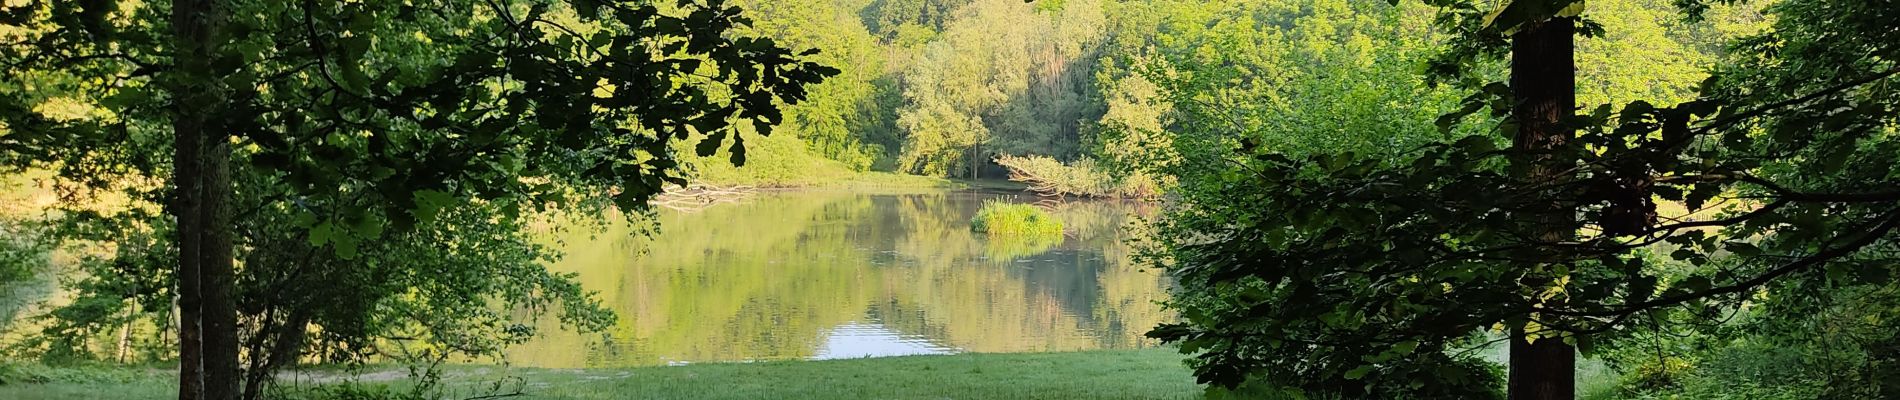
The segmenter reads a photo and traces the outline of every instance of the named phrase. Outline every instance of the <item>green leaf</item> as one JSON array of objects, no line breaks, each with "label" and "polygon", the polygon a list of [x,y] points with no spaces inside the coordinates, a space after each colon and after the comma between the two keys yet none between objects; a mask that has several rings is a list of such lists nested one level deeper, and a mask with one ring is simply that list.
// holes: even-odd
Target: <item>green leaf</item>
[{"label": "green leaf", "polygon": [[1347,379],[1351,379],[1356,380],[1361,379],[1370,373],[1375,368],[1371,365],[1363,365],[1346,372],[1343,376]]},{"label": "green leaf", "polygon": [[747,159],[746,147],[744,145],[743,137],[738,135],[734,135],[734,143],[729,149],[731,152],[730,162],[736,166],[745,166]]},{"label": "green leaf", "polygon": [[316,215],[307,211],[297,212],[292,221],[294,226],[302,228],[309,228],[313,226],[317,223],[317,219]]},{"label": "green leaf", "polygon": [[1654,294],[1657,284],[1657,278],[1652,276],[1642,276],[1629,280],[1629,293],[1626,302],[1631,303],[1646,301]]},{"label": "green leaf", "polygon": [[311,228],[308,233],[308,241],[312,246],[319,247],[323,246],[330,242],[336,233],[336,227],[330,222],[326,221]]},{"label": "green leaf", "polygon": [[1419,346],[1419,342],[1415,340],[1408,340],[1397,343],[1393,346],[1392,351],[1400,355],[1410,354]]},{"label": "green leaf", "polygon": [[101,104],[110,108],[121,109],[149,103],[152,99],[152,94],[142,86],[133,86],[117,90],[110,96],[102,100]]},{"label": "green leaf", "polygon": [[384,220],[374,216],[365,216],[357,221],[352,228],[355,233],[361,238],[366,239],[374,239],[381,236],[384,229]]},{"label": "green leaf", "polygon": [[448,193],[434,190],[420,190],[412,193],[412,199],[415,204],[415,208],[411,210],[419,223],[425,223],[433,221],[446,206],[454,202],[454,197]]},{"label": "green leaf", "polygon": [[1725,249],[1734,254],[1746,257],[1754,257],[1762,254],[1762,249],[1752,243],[1742,242],[1725,242]]},{"label": "green leaf", "polygon": [[726,133],[724,130],[707,133],[707,137],[703,138],[696,146],[696,154],[702,157],[709,157],[716,153],[719,148],[723,143]]},{"label": "green leaf", "polygon": [[1473,135],[1461,139],[1454,143],[1456,146],[1468,153],[1476,154],[1489,152],[1497,149],[1496,143],[1489,137],[1481,135]]},{"label": "green leaf", "polygon": [[361,241],[353,238],[339,238],[334,243],[337,256],[348,261],[354,259],[358,253],[359,245]]},{"label": "green leaf", "polygon": [[339,63],[337,70],[337,78],[343,89],[360,94],[366,92],[369,85],[370,80],[359,64],[355,62],[349,62],[347,63]]}]

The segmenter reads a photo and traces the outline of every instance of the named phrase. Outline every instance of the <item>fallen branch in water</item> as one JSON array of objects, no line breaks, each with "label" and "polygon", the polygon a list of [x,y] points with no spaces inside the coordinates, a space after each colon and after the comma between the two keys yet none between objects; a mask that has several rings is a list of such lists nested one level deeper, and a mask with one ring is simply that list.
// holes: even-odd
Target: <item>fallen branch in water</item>
[{"label": "fallen branch in water", "polygon": [[697,212],[714,205],[728,203],[735,203],[750,199],[758,191],[757,187],[742,185],[724,187],[712,185],[698,185],[668,191],[655,196],[648,204],[683,212]]}]

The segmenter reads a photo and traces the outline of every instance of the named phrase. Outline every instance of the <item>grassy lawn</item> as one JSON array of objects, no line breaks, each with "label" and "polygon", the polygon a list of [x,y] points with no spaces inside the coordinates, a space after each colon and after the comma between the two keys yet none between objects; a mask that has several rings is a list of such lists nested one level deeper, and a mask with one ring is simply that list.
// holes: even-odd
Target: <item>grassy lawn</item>
[{"label": "grassy lawn", "polygon": [[[519,388],[523,395],[509,398],[526,399],[1182,399],[1199,398],[1200,390],[1173,350],[1156,350],[1023,354],[977,354],[820,361],[799,361],[608,369],[536,369],[465,366],[448,367],[445,398],[460,399],[494,393],[489,386],[502,381],[505,393]],[[175,393],[164,374],[138,374],[132,379],[106,379],[80,383],[66,382],[0,385],[0,399],[164,399]],[[403,385],[398,380],[371,385]]]}]

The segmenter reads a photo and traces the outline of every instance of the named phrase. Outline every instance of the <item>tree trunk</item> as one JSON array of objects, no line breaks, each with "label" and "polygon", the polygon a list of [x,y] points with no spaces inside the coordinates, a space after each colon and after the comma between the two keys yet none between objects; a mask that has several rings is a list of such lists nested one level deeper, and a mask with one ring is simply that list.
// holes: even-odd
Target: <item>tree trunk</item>
[{"label": "tree trunk", "polygon": [[[1533,185],[1563,178],[1557,175],[1568,169],[1569,158],[1557,153],[1573,136],[1573,130],[1564,124],[1575,108],[1574,19],[1556,18],[1548,21],[1526,24],[1512,37],[1511,82],[1515,98],[1512,118],[1518,125],[1513,148],[1531,155],[1519,161],[1519,175]],[[1574,370],[1575,350],[1559,338],[1548,336],[1532,342],[1522,328],[1513,332],[1510,356],[1508,391],[1510,400],[1569,400],[1574,398]],[[1544,241],[1569,241],[1576,233],[1574,207],[1555,201],[1528,218],[1533,227],[1532,236]],[[1548,285],[1554,277],[1534,277],[1527,278],[1527,284]]]},{"label": "tree trunk", "polygon": [[1574,376],[1575,354],[1573,347],[1554,337],[1528,342],[1521,330],[1514,334],[1509,351],[1509,376],[1508,391],[1510,400],[1573,400],[1575,391]]},{"label": "tree trunk", "polygon": [[198,223],[202,193],[199,189],[199,158],[204,117],[196,113],[203,100],[201,84],[193,83],[204,69],[196,55],[203,52],[201,46],[187,45],[203,39],[199,5],[190,0],[177,0],[173,10],[173,27],[176,41],[179,45],[177,58],[179,66],[175,78],[176,110],[172,121],[174,133],[174,208],[176,241],[179,251],[175,273],[179,313],[179,400],[194,400],[202,398],[203,374],[200,315],[201,295],[199,275],[199,246],[201,229]]},{"label": "tree trunk", "polygon": [[233,209],[231,205],[233,191],[230,174],[231,144],[222,130],[207,137],[201,173],[203,178],[205,201],[201,206],[203,211],[200,274],[203,293],[202,317],[206,399],[211,400],[239,400],[242,372],[240,367],[235,285]]},{"label": "tree trunk", "polygon": [[307,335],[310,319],[309,313],[301,310],[308,307],[299,307],[299,311],[292,312],[282,325],[276,327],[269,332],[260,332],[259,336],[269,335],[272,339],[265,354],[253,354],[253,369],[247,372],[247,379],[244,385],[244,400],[258,400],[263,398],[262,393],[274,378],[273,374],[283,368],[295,365],[300,357]]},{"label": "tree trunk", "polygon": [[236,400],[238,392],[235,300],[232,296],[234,270],[231,227],[230,145],[218,118],[226,97],[212,62],[219,54],[221,11],[214,0],[174,0],[172,14],[175,68],[170,76],[175,96],[173,121],[174,139],[174,184],[176,191],[177,242],[180,249],[177,273],[180,319],[180,399]]},{"label": "tree trunk", "polygon": [[[116,346],[116,353],[115,360],[119,363],[125,363],[129,353],[130,329],[132,319],[130,318],[120,324],[118,338]],[[131,314],[129,311],[127,314]]]}]

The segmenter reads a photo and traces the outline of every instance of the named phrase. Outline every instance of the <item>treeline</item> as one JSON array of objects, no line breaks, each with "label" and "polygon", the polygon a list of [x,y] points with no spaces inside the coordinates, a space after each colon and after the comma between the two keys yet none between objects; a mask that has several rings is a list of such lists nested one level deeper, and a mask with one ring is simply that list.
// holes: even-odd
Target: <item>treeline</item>
[{"label": "treeline", "polygon": [[[1425,4],[1313,0],[1183,1],[1171,0],[1078,0],[1025,2],[1012,0],[751,0],[737,3],[758,21],[754,29],[791,47],[823,49],[814,59],[841,68],[844,73],[812,88],[810,100],[788,108],[782,132],[754,150],[749,169],[776,176],[787,170],[840,169],[907,173],[943,177],[1088,176],[1095,187],[1171,186],[1172,174],[1147,174],[1132,166],[1177,163],[1187,153],[1245,136],[1276,150],[1383,149],[1446,137],[1435,129],[1407,125],[1407,121],[1431,120],[1457,107],[1464,93],[1425,81],[1431,57],[1441,51],[1445,33],[1432,25],[1433,8]],[[1605,36],[1584,41],[1579,63],[1585,82],[1578,91],[1585,104],[1613,103],[1636,98],[1679,100],[1698,83],[1725,38],[1759,25],[1760,15],[1713,19],[1708,25],[1678,22],[1668,1],[1624,0],[1591,4],[1604,13]],[[1014,163],[1068,169],[1026,171],[994,162],[1003,156],[1047,158],[1056,162]],[[1219,138],[1183,137],[1179,134],[1220,128],[1241,135]],[[722,163],[700,162],[698,166],[730,172]],[[1494,64],[1488,74],[1501,75],[1501,67]]]},{"label": "treeline", "polygon": [[1096,82],[1107,34],[1108,5],[1100,1],[1061,1],[1029,3],[1006,0],[797,0],[740,2],[758,21],[754,29],[793,47],[824,49],[814,60],[841,68],[844,73],[812,88],[810,100],[788,109],[783,131],[791,137],[767,139],[777,141],[796,139],[804,145],[769,148],[752,161],[769,165],[806,165],[802,159],[820,157],[856,171],[876,170],[949,177],[1000,177],[1003,170],[988,160],[1000,155],[1038,155],[1069,161],[1091,153],[1092,129],[1105,110]]},{"label": "treeline", "polygon": [[[1254,395],[1290,390],[1322,395],[1487,398],[1504,396],[1504,365],[1482,357],[1486,343],[1528,348],[1535,342],[1609,366],[1612,376],[1567,391],[1595,398],[1892,398],[1895,358],[1892,211],[1893,83],[1891,3],[1842,0],[1796,0],[1741,3],[1652,0],[1465,2],[1399,2],[1331,0],[1160,0],[1035,2],[1000,1],[829,3],[861,25],[877,55],[876,74],[858,75],[874,92],[853,106],[873,129],[839,131],[855,140],[804,139],[814,149],[845,142],[869,156],[864,168],[943,176],[1032,177],[1043,192],[1108,196],[1131,177],[1165,186],[1177,205],[1164,219],[1155,263],[1185,278],[1171,306],[1200,320],[1156,331],[1155,336],[1204,351],[1192,362],[1204,378]],[[1569,75],[1573,110],[1555,118],[1578,138],[1541,169],[1588,172],[1528,179],[1531,162],[1510,152],[1521,126],[1511,113],[1521,95],[1511,85],[1511,24],[1575,23]],[[1523,204],[1564,204],[1575,223],[1555,232]],[[1664,146],[1665,119],[1695,123],[1690,145]],[[1681,181],[1708,172],[1747,176],[1759,183]],[[1568,187],[1627,185],[1592,192],[1540,191],[1545,181]],[[1613,316],[1595,319],[1522,312],[1536,308]],[[1568,373],[1567,357],[1522,360]],[[1554,234],[1577,238],[1553,244],[1522,238]],[[874,64],[842,62],[848,78]],[[1509,9],[1519,4],[1559,5],[1530,11]],[[1773,107],[1791,111],[1755,115],[1750,109]]]}]

